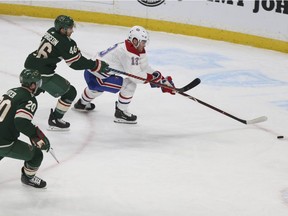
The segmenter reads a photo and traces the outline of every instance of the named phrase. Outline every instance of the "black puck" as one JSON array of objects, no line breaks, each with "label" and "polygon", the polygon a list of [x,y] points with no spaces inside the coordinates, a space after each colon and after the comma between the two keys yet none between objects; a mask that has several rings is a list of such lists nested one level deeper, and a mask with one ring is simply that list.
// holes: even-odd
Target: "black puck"
[{"label": "black puck", "polygon": [[277,139],[283,139],[285,137],[283,136],[277,136]]}]

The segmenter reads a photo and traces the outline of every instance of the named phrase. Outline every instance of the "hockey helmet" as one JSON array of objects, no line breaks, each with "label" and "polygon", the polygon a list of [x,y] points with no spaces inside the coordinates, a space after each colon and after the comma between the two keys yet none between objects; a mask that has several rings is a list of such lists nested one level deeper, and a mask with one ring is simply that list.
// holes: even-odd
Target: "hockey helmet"
[{"label": "hockey helmet", "polygon": [[141,41],[147,41],[147,42],[149,41],[149,37],[148,33],[143,27],[139,26],[133,26],[130,30],[128,36],[128,40],[132,42],[135,37],[138,41],[138,45]]},{"label": "hockey helmet", "polygon": [[65,29],[69,28],[74,27],[74,20],[70,17],[65,15],[61,15],[57,17],[54,22],[54,26],[56,30],[57,31],[61,31],[59,30],[63,28]]},{"label": "hockey helmet", "polygon": [[38,70],[29,69],[25,69],[21,72],[20,77],[20,84],[21,82],[22,86],[29,87],[34,83],[36,84],[36,88],[35,92],[42,84],[42,80],[41,75]]}]

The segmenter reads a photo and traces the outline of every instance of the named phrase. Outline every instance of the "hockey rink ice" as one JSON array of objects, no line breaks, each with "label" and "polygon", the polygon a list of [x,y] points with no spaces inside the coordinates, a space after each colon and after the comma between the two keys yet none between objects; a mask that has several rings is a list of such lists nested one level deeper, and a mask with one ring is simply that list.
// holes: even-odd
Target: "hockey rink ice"
[{"label": "hockey rink ice", "polygon": [[[248,120],[267,115],[268,121],[255,125],[246,125],[178,94],[174,96],[162,93],[160,89],[153,89],[148,85],[139,85],[128,110],[138,116],[138,125],[114,124],[114,104],[117,99],[117,94],[105,93],[94,101],[97,109],[90,113],[80,113],[70,109],[63,118],[72,124],[69,132],[52,132],[46,130],[50,108],[54,108],[57,100],[46,93],[38,96],[39,107],[33,122],[41,128],[50,140],[60,164],[57,163],[49,153],[44,152],[44,159],[37,175],[47,181],[47,189],[36,189],[22,185],[20,178],[22,161],[6,158],[0,162],[0,215],[11,216],[110,216],[215,216],[288,216],[288,55],[283,53],[213,40],[150,31],[150,41],[147,48],[150,64],[165,75],[171,75],[177,87],[181,87],[198,77],[202,80],[201,84],[186,93],[242,119]],[[19,75],[22,70],[26,56],[37,48],[40,43],[41,37],[53,24],[54,20],[0,15],[1,54],[0,75],[0,85],[1,95],[11,88],[19,86]],[[92,58],[95,53],[126,39],[129,28],[85,23],[78,23],[72,37],[76,41],[84,56]],[[70,81],[77,89],[79,97],[86,86],[83,76],[83,71],[73,71],[62,61],[55,71]],[[277,135],[283,135],[284,139],[278,140]],[[26,137],[20,137],[28,142]]]}]

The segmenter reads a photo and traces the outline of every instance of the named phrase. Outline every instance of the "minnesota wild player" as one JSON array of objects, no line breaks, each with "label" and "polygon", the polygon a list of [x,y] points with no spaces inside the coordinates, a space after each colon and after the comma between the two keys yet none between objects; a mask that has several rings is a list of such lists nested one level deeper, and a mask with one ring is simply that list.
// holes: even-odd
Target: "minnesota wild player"
[{"label": "minnesota wild player", "polygon": [[[46,182],[35,175],[43,159],[43,154],[41,150],[49,151],[50,143],[48,139],[39,128],[32,123],[33,117],[37,109],[38,104],[34,94],[36,94],[38,88],[40,88],[42,83],[41,75],[37,70],[25,69],[20,73],[20,79],[21,87],[12,88],[5,93],[0,99],[0,158],[7,157],[22,160],[24,160],[24,165],[22,168],[22,174],[21,179],[22,183],[31,186],[38,188],[42,188],[46,186]],[[29,137],[31,144],[30,144],[18,139],[21,133]]]},{"label": "minnesota wild player", "polygon": [[43,81],[42,90],[47,92],[54,97],[59,98],[54,111],[52,108],[48,122],[50,130],[68,130],[71,124],[61,119],[70,107],[77,94],[75,87],[67,80],[55,72],[58,63],[63,59],[70,68],[77,70],[81,70],[86,69],[93,74],[98,73],[105,73],[109,71],[108,65],[103,61],[97,60],[91,60],[83,57],[75,41],[71,37],[72,32],[73,34],[74,21],[71,17],[64,15],[59,15],[54,22],[54,26],[47,31],[42,38],[39,48],[28,56],[25,62],[25,68],[36,69],[40,71]]}]

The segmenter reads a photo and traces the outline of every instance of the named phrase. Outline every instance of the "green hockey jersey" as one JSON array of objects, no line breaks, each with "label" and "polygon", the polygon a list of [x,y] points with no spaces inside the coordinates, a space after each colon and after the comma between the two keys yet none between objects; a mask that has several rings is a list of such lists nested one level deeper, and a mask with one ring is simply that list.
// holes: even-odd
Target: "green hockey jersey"
[{"label": "green hockey jersey", "polygon": [[19,88],[14,88],[7,91],[7,93],[0,97],[0,147],[11,143],[17,139],[20,135],[20,132],[24,134],[29,137],[36,135],[36,130],[35,125],[31,122],[35,113],[37,109],[38,104],[36,99],[33,94],[32,94],[24,87],[17,87]]},{"label": "green hockey jersey", "polygon": [[28,56],[25,62],[25,68],[36,69],[42,74],[54,74],[58,63],[63,59],[64,59],[68,66],[76,70],[92,69],[96,68],[96,62],[87,58],[83,57],[75,41],[69,37],[62,35],[52,26],[45,34],[42,38],[39,48]]}]

